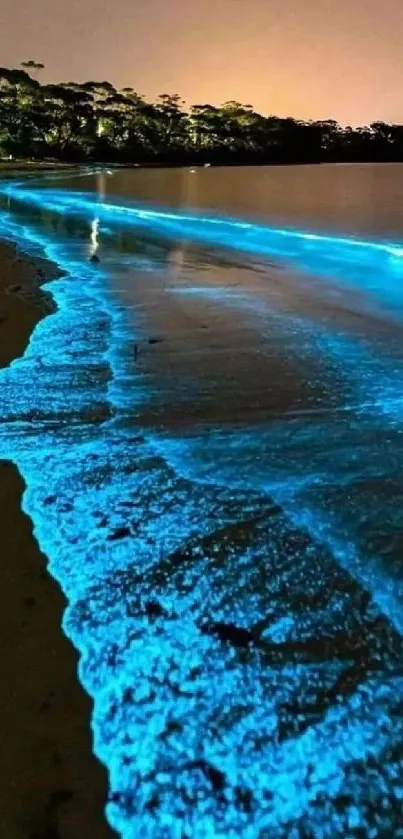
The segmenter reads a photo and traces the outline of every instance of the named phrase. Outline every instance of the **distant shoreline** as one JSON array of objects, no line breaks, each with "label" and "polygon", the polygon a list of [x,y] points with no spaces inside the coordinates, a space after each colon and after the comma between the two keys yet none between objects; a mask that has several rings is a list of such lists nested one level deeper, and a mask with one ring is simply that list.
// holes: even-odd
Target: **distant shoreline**
[{"label": "distant shoreline", "polygon": [[9,161],[0,161],[0,180],[2,175],[35,174],[43,172],[66,172],[66,174],[88,170],[88,176],[100,169],[122,170],[151,169],[193,169],[202,170],[208,168],[214,169],[265,168],[319,167],[348,166],[396,166],[403,165],[403,157],[402,160],[369,160],[345,161],[341,160],[269,162],[254,161],[238,162],[231,161],[216,163],[212,162],[207,165],[199,162],[146,162],[136,163],[124,162],[92,161],[72,163],[41,161],[27,161],[21,160]]}]

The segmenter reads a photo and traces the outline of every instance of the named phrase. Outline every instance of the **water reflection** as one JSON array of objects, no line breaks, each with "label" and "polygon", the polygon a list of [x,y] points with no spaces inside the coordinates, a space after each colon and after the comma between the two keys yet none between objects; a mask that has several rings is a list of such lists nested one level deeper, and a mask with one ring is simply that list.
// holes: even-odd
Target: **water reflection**
[{"label": "water reflection", "polygon": [[[403,239],[403,164],[375,164],[341,165],[337,164],[320,166],[254,167],[197,169],[193,176],[187,169],[115,170],[113,176],[107,180],[107,195],[123,202],[130,200],[160,207],[164,206],[179,210],[184,207],[242,217],[276,226],[291,226],[321,231],[342,231],[357,235]],[[59,178],[58,184],[67,188],[94,192],[96,175],[89,175],[80,177]],[[52,181],[43,179],[37,183],[52,186]]]},{"label": "water reflection", "polygon": [[99,248],[99,218],[95,217],[91,223],[90,246],[90,258],[96,255]]}]

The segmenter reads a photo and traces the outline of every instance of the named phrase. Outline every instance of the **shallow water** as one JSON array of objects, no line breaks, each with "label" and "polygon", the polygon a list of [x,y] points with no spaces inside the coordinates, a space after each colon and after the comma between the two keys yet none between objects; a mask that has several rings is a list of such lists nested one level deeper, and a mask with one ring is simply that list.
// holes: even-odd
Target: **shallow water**
[{"label": "shallow water", "polygon": [[[238,837],[398,835],[403,788],[402,533],[402,335],[403,225],[385,197],[389,183],[398,196],[403,167],[306,167],[299,169],[169,171],[102,173],[69,179],[48,177],[2,187],[1,233],[61,264],[67,275],[50,286],[59,310],[38,325],[25,356],[0,373],[1,401],[0,456],[15,460],[28,485],[24,505],[34,521],[36,536],[69,600],[63,627],[81,653],[80,678],[94,700],[94,750],[109,768],[111,793],[106,816],[123,837]],[[312,188],[304,200],[303,182]],[[87,261],[96,252],[100,263]]]}]

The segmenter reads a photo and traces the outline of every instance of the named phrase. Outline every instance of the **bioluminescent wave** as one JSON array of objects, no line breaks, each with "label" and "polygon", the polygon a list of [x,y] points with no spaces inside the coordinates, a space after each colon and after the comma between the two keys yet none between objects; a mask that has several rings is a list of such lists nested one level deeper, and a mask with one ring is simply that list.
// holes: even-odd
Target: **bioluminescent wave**
[{"label": "bioluminescent wave", "polygon": [[171,239],[175,237],[188,237],[194,241],[232,248],[256,255],[284,260],[307,271],[321,274],[322,278],[332,278],[336,275],[339,281],[349,286],[363,288],[370,296],[374,294],[378,306],[386,306],[389,311],[402,316],[403,312],[401,286],[403,275],[403,243],[365,240],[345,236],[327,235],[285,228],[277,228],[220,216],[175,212],[127,203],[123,205],[110,199],[106,202],[90,193],[52,189],[29,189],[21,185],[5,184],[0,191],[18,201],[66,216],[92,219],[96,217],[102,224],[157,233]]},{"label": "bioluminescent wave", "polygon": [[[328,237],[95,201],[87,194],[6,186],[16,206],[0,218],[1,232],[28,249],[38,249],[63,268],[65,276],[49,286],[59,310],[38,324],[25,355],[0,373],[1,402],[0,457],[16,461],[28,487],[23,501],[50,569],[69,599],[63,627],[80,652],[80,679],[94,700],[94,750],[110,771],[108,819],[123,838],[178,839],[398,836],[403,795],[403,647],[401,539],[403,482],[402,369],[399,348],[403,261],[400,246]],[[221,284],[202,272],[173,276],[153,255],[153,241],[143,253],[118,253],[117,233],[125,227],[205,243],[218,263],[214,248],[230,248],[293,263],[315,272],[328,290],[358,291],[368,319],[382,307],[382,325],[372,319],[373,334],[349,314],[341,320],[317,314],[294,301],[303,286],[283,274],[268,303],[265,272],[240,287]],[[82,241],[46,221],[17,212],[20,203],[63,218],[73,216],[86,225],[91,254],[104,247],[100,266],[84,262]],[[147,344],[163,308],[172,343]],[[130,293],[118,295],[112,280],[124,266],[130,269]],[[213,336],[200,345],[196,315]],[[146,347],[134,364],[133,343]],[[181,422],[170,420],[178,403]],[[392,337],[385,338],[385,319]]]}]

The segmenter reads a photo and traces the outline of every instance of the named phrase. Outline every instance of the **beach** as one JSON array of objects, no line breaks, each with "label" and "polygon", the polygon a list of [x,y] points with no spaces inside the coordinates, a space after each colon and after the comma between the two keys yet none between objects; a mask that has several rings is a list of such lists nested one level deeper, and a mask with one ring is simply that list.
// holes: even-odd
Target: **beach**
[{"label": "beach", "polygon": [[[401,820],[402,669],[401,496],[401,408],[402,332],[397,278],[403,275],[400,250],[392,244],[299,232],[162,210],[141,215],[130,195],[131,173],[112,178],[109,201],[99,201],[107,182],[97,175],[13,189],[3,198],[5,228],[26,249],[45,254],[66,273],[50,286],[58,311],[39,322],[24,353],[32,325],[54,304],[39,291],[52,266],[7,253],[3,322],[20,360],[1,371],[2,419],[1,456],[14,459],[27,487],[22,504],[48,563],[49,577],[35,547],[30,569],[27,549],[15,544],[16,562],[6,561],[16,595],[4,580],[4,639],[19,638],[5,681],[19,697],[4,716],[7,733],[18,731],[8,749],[24,769],[13,768],[15,798],[4,784],[8,820],[2,834],[37,837],[104,836],[107,828],[101,817],[107,782],[91,752],[108,768],[108,821],[124,839],[223,836],[317,836],[327,824],[331,837],[395,835]],[[20,484],[2,505],[12,541],[31,538],[29,521],[20,515]],[[24,334],[12,327],[11,309],[26,327]],[[94,702],[92,712],[78,685],[78,679]],[[81,654],[77,677],[77,660],[64,635]],[[64,603],[52,579],[58,581],[67,599]],[[23,722],[13,719],[18,703]]]},{"label": "beach", "polygon": [[[77,654],[62,631],[61,624],[65,600],[57,584],[46,571],[46,559],[41,553],[34,537],[30,520],[21,510],[23,482],[13,464],[0,460],[0,538],[2,562],[0,593],[0,653],[2,664],[0,699],[2,758],[0,766],[0,837],[10,839],[106,839],[114,835],[102,815],[108,793],[106,772],[93,754],[90,723],[91,703],[77,679]],[[53,309],[52,297],[40,290],[41,283],[58,276],[58,269],[45,261],[24,256],[7,243],[0,243],[0,366],[4,367],[23,354],[33,329],[40,319]]]}]

